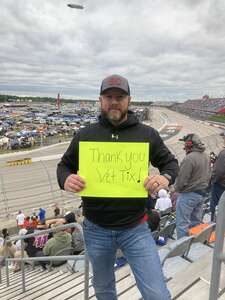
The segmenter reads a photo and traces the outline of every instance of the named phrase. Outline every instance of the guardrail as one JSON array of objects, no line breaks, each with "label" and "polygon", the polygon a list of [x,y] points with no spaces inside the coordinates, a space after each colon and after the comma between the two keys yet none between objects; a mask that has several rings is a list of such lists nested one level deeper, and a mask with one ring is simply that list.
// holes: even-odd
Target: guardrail
[{"label": "guardrail", "polygon": [[[51,229],[43,230],[34,233],[21,236],[16,236],[9,239],[9,241],[14,241],[21,240],[21,258],[6,258],[5,263],[6,261],[6,276],[7,286],[11,285],[10,284],[9,277],[9,273],[8,262],[11,261],[19,261],[21,262],[22,284],[22,289],[24,293],[26,291],[25,272],[25,262],[28,261],[63,261],[68,259],[76,261],[80,260],[84,260],[84,265],[85,269],[84,276],[84,300],[88,300],[89,296],[89,262],[86,250],[84,255],[75,255],[57,256],[35,257],[24,257],[24,240],[33,237],[41,235],[48,233],[53,233],[57,231],[62,230],[69,228],[75,228],[79,226],[75,223],[69,223],[71,224],[60,225]],[[2,278],[1,269],[0,267],[0,283],[2,282]]]},{"label": "guardrail", "polygon": [[[38,205],[41,205],[50,211],[52,206],[56,203],[62,208],[64,208],[66,203],[72,199],[72,194],[64,192],[59,188],[56,177],[56,165],[57,161],[54,163],[46,161],[39,161],[34,164],[28,164],[20,171],[21,166],[15,167],[0,166],[0,218],[14,219],[19,210],[22,209],[25,214],[28,215],[32,214]],[[78,199],[78,195],[74,195]]]},{"label": "guardrail", "polygon": [[225,262],[225,253],[223,253],[224,240],[225,230],[225,192],[223,192],[219,202],[218,209],[216,229],[216,239],[214,251],[213,256],[213,261],[211,275],[210,287],[209,300],[217,300],[219,295],[218,293],[219,289],[219,285],[221,272],[221,266],[222,262]]},{"label": "guardrail", "polygon": [[9,161],[6,162],[7,166],[14,166],[23,165],[30,164],[32,163],[32,159],[30,158],[26,158],[22,159]]},{"label": "guardrail", "polygon": [[[56,175],[56,169],[57,159],[54,161],[41,160],[41,156],[34,164],[35,156],[32,160],[32,164],[29,164],[29,154],[26,153],[25,158],[21,160],[16,160],[8,161],[9,167],[4,162],[4,166],[0,167],[0,217],[14,218],[14,215],[21,209],[27,214],[31,214],[32,210],[32,206],[36,207],[37,200],[34,198],[38,198],[41,194],[41,198],[39,200],[42,206],[45,207],[56,202],[60,205],[64,205],[65,200],[70,200],[71,198],[69,194],[61,191],[58,186]],[[202,140],[206,146],[208,152],[213,151],[217,153],[222,147],[223,139],[217,134],[211,134],[202,138]],[[183,150],[183,144],[178,142],[172,143],[168,142],[168,146],[180,161],[184,157],[185,153]],[[25,162],[28,163],[26,167],[22,168],[13,168],[13,165],[25,164]],[[40,190],[38,190],[38,186],[40,186]]]}]

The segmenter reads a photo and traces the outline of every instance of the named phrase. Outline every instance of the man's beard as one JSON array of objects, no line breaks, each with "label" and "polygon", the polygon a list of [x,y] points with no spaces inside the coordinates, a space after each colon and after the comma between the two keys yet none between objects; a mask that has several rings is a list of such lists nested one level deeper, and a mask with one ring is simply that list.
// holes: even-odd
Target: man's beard
[{"label": "man's beard", "polygon": [[121,123],[125,120],[126,120],[126,115],[127,117],[128,110],[122,111],[122,112],[119,110],[112,112],[112,110],[108,110],[110,111],[108,112],[102,110],[102,114],[114,125],[119,125]]}]

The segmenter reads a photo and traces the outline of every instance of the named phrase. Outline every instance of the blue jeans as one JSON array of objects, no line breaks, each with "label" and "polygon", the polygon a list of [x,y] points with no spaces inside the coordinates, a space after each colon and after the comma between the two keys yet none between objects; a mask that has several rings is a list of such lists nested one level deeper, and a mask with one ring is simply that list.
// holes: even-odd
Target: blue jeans
[{"label": "blue jeans", "polygon": [[211,221],[215,221],[215,210],[217,205],[218,205],[220,198],[224,191],[225,190],[224,187],[217,183],[213,183],[211,189],[210,207],[211,215]]},{"label": "blue jeans", "polygon": [[176,223],[177,239],[188,235],[188,229],[202,223],[202,217],[203,209],[204,197],[201,195],[197,193],[193,192],[188,192],[186,193],[180,193],[177,200],[176,207]]},{"label": "blue jeans", "polygon": [[131,268],[135,277],[138,288],[140,291],[144,300],[167,300],[171,299],[169,291],[167,290],[161,268],[160,262],[155,243],[148,228],[147,223],[137,225],[137,226],[127,229],[113,230],[101,227],[85,219],[83,225],[85,243],[89,258],[93,268],[93,285],[95,290],[96,296],[98,300],[116,300],[117,298],[115,283],[114,266],[116,253],[117,249],[121,249]]}]

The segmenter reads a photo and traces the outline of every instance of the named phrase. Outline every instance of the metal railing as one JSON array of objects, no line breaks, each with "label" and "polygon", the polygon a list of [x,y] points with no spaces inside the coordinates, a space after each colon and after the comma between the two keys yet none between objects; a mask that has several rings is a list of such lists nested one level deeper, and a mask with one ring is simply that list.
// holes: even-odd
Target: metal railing
[{"label": "metal railing", "polygon": [[[66,200],[71,200],[72,198],[71,194],[61,191],[58,185],[56,175],[56,166],[58,159],[47,161],[39,161],[21,168],[24,171],[20,171],[20,167],[8,167],[4,164],[0,170],[0,217],[14,218],[20,208],[27,214],[31,214],[32,208],[36,208],[37,198],[43,207],[47,208],[51,204],[52,206],[56,202],[63,207]],[[211,134],[201,138],[205,145],[208,152],[213,151],[217,153],[221,148],[223,144],[221,137],[217,134]],[[170,143],[170,139],[166,143],[173,153],[180,161],[185,155],[182,142],[176,142]],[[79,194],[75,194],[77,204],[80,200]]]},{"label": "metal railing", "polygon": [[[6,280],[7,288],[10,284],[9,275],[9,262],[14,261],[20,261],[21,263],[22,286],[22,289],[24,293],[26,291],[25,268],[25,262],[56,261],[74,260],[74,262],[80,260],[84,260],[84,300],[88,300],[89,294],[89,262],[86,250],[84,255],[73,255],[57,256],[35,257],[24,257],[24,240],[30,238],[45,234],[52,233],[69,228],[79,228],[77,224],[75,223],[69,223],[71,224],[60,225],[56,227],[50,229],[42,230],[39,231],[34,233],[21,236],[17,236],[13,237],[8,240],[13,242],[19,240],[21,240],[21,257],[19,258],[7,258],[5,259],[6,271]],[[0,283],[2,283],[2,278],[1,267],[0,270]]]},{"label": "metal railing", "polygon": [[210,289],[209,296],[209,300],[217,300],[219,295],[219,285],[220,281],[221,269],[222,262],[225,262],[225,253],[223,253],[224,240],[225,230],[225,192],[223,192],[219,202],[218,209],[216,229],[216,239],[214,251],[213,256],[213,261],[211,274]]}]

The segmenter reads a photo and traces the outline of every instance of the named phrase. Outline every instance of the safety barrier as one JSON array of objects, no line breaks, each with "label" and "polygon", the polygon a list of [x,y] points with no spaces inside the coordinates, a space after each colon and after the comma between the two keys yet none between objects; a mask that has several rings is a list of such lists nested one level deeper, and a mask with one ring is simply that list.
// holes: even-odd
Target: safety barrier
[{"label": "safety barrier", "polygon": [[30,164],[32,163],[32,159],[30,158],[26,158],[22,159],[9,161],[5,162],[7,163],[7,166],[14,166],[23,165]]},{"label": "safety barrier", "polygon": [[209,300],[217,300],[219,296],[218,292],[219,290],[219,285],[221,272],[221,268],[222,262],[225,262],[225,253],[223,253],[224,240],[225,228],[225,213],[224,215],[225,207],[225,193],[224,191],[220,199],[218,207],[217,221],[216,228],[216,239],[213,257],[213,262],[211,275],[210,288]]},{"label": "safety barrier", "polygon": [[[53,233],[60,230],[64,230],[70,228],[76,228],[78,227],[77,223],[69,223],[71,224],[59,225],[56,227],[49,229],[39,231],[34,233],[21,236],[18,236],[12,237],[8,240],[14,242],[18,240],[21,240],[21,255],[23,255],[19,258],[6,258],[5,262],[6,264],[6,276],[7,288],[10,284],[8,263],[11,261],[19,261],[21,262],[22,284],[22,291],[26,293],[25,265],[25,262],[46,261],[62,261],[70,259],[75,261],[79,260],[83,260],[84,262],[84,300],[88,300],[89,298],[89,261],[86,250],[83,255],[57,256],[35,257],[24,257],[24,240],[30,238],[41,235],[46,234]],[[1,269],[0,267],[0,283],[2,282],[2,278]]]}]

